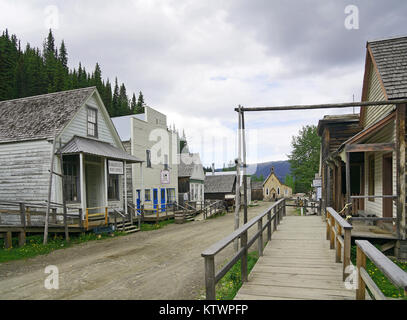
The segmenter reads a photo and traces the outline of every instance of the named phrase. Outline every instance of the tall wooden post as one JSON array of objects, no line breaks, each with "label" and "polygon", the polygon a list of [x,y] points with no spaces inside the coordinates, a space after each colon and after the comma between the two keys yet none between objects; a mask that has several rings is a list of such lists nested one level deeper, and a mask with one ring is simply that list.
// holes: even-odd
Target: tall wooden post
[{"label": "tall wooden post", "polygon": [[350,153],[348,152],[346,152],[346,205],[348,205],[347,209],[346,211],[346,215],[349,215],[351,212],[350,206],[348,204],[351,202],[351,197],[350,199],[351,193],[350,172]]},{"label": "tall wooden post", "polygon": [[51,203],[52,183],[54,167],[55,150],[56,144],[56,137],[55,135],[52,148],[51,159],[50,172],[48,190],[48,197],[47,208],[45,216],[44,234],[43,243],[45,245],[47,244],[48,234],[48,223],[50,208]]},{"label": "tall wooden post", "polygon": [[[235,209],[234,226],[234,230],[237,230],[239,228],[240,212],[240,166],[241,162],[240,158],[241,154],[241,128],[242,124],[241,119],[240,107],[239,105],[238,120],[238,154],[236,162],[236,169],[237,171],[236,176],[235,197]],[[234,248],[237,253],[238,249],[239,244],[237,238],[234,242]]]},{"label": "tall wooden post", "polygon": [[406,132],[405,128],[406,106],[405,104],[400,104],[396,106],[396,160],[397,165],[396,170],[397,194],[398,195],[397,202],[397,216],[396,223],[397,235],[399,239],[406,239],[406,225],[407,221],[406,212],[406,179],[406,153],[406,143],[405,138]]},{"label": "tall wooden post", "polygon": [[248,220],[248,213],[247,204],[248,206],[247,200],[248,196],[247,195],[247,186],[246,165],[246,147],[245,132],[245,128],[244,113],[245,112],[241,111],[242,131],[242,142],[243,162],[243,177],[244,197],[244,224],[246,224]]}]

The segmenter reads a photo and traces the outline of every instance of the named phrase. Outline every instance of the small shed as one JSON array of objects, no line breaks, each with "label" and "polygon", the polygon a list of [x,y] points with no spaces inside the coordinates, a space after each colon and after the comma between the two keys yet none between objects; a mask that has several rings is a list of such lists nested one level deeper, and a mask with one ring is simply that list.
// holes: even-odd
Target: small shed
[{"label": "small shed", "polygon": [[205,192],[205,199],[220,200],[225,200],[227,195],[235,195],[236,181],[236,175],[206,175],[205,180],[204,188]]}]

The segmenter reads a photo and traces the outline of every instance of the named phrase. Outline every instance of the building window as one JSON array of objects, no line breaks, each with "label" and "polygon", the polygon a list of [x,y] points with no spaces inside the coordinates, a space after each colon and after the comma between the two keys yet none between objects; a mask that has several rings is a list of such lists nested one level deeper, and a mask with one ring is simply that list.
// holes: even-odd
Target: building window
[{"label": "building window", "polygon": [[63,164],[64,186],[64,197],[67,202],[80,202],[80,189],[79,160],[79,156],[63,156]]},{"label": "building window", "polygon": [[109,175],[108,186],[108,200],[120,200],[119,185],[119,175]]},{"label": "building window", "polygon": [[[370,155],[368,159],[369,166],[368,185],[368,195],[375,195],[375,160],[374,155]],[[374,198],[368,198],[368,200],[373,202],[374,200]]]},{"label": "building window", "polygon": [[280,195],[280,188],[278,186],[277,190],[277,194]]},{"label": "building window", "polygon": [[270,189],[266,188],[266,195],[269,195],[269,190]]},{"label": "building window", "polygon": [[151,152],[150,150],[146,150],[146,156],[147,168],[151,168]]},{"label": "building window", "polygon": [[97,110],[93,108],[88,107],[87,112],[87,135],[92,137],[96,137],[98,136],[97,127]]},{"label": "building window", "polygon": [[170,204],[175,203],[176,200],[175,195],[175,189],[173,188],[168,188],[167,191],[167,200],[168,204]]},{"label": "building window", "polygon": [[166,154],[164,154],[164,170],[168,170],[168,155]]},{"label": "building window", "polygon": [[151,190],[149,189],[145,189],[145,201],[151,201]]}]

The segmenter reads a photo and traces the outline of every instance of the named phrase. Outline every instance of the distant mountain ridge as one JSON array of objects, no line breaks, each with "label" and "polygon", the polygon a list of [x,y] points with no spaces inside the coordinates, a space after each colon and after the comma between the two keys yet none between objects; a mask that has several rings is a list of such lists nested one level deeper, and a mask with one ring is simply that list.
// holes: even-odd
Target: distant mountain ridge
[{"label": "distant mountain ridge", "polygon": [[291,169],[290,164],[287,160],[285,161],[273,161],[255,164],[250,164],[248,165],[247,170],[248,174],[253,175],[257,175],[255,176],[260,177],[262,175],[264,179],[266,179],[270,173],[272,167],[274,167],[275,174],[279,178],[282,183],[285,183],[285,178],[287,174],[290,175],[291,173]]},{"label": "distant mountain ridge", "polygon": [[[274,170],[277,176],[283,184],[285,181],[286,174],[291,175],[291,169],[290,164],[288,160],[284,161],[272,161],[254,164],[247,164],[247,171],[248,175],[255,175],[258,177],[263,176],[263,179],[266,179],[270,173],[272,167],[274,166]],[[215,171],[224,171],[221,169],[215,169]]]}]

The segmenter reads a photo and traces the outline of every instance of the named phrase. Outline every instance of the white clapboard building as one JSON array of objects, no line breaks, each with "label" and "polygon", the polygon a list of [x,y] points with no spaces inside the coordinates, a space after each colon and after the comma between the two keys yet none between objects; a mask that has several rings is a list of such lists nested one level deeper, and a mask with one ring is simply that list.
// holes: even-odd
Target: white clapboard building
[{"label": "white clapboard building", "polygon": [[[104,207],[127,208],[124,179],[125,172],[123,168],[126,163],[142,163],[139,159],[126,152],[98,92],[95,87],[84,88],[0,102],[0,200],[45,204],[48,198],[49,179],[51,168],[51,158],[54,157],[54,171],[64,176],[64,183],[59,175],[54,175],[51,192],[51,202],[62,203],[63,193],[68,206],[82,209]],[[52,154],[54,140],[56,142],[55,154]],[[62,169],[59,155],[62,154]]]},{"label": "white clapboard building", "polygon": [[129,165],[127,168],[128,175],[127,186],[128,194],[133,200],[137,207],[144,205],[144,208],[154,210],[165,211],[168,206],[177,201],[178,187],[178,168],[179,138],[177,132],[167,128],[167,119],[165,115],[150,107],[144,106],[144,113],[134,115],[117,117],[111,118],[127,151],[132,155],[144,161],[142,165]]}]

